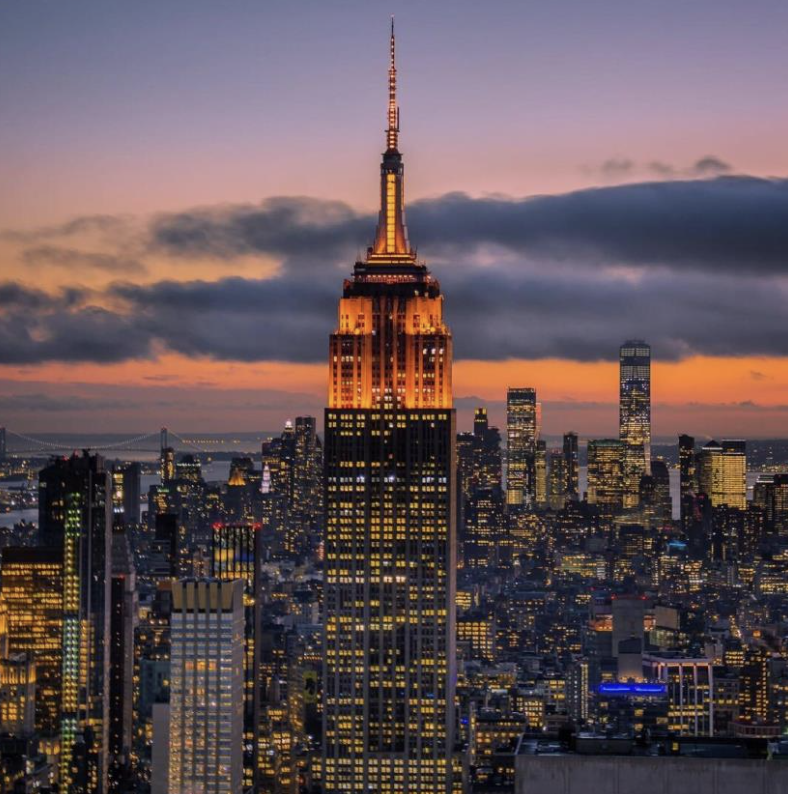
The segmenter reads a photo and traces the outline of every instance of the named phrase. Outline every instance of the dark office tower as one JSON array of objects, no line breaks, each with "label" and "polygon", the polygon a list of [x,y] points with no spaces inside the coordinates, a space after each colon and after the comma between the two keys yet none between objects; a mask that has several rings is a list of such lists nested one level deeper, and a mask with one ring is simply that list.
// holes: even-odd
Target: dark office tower
[{"label": "dark office tower", "polygon": [[296,417],[295,428],[295,451],[293,471],[293,502],[302,515],[302,520],[307,530],[316,528],[321,510],[322,496],[322,446],[316,431],[316,418],[309,416]]},{"label": "dark office tower", "polygon": [[670,479],[668,467],[663,460],[655,459],[651,461],[651,477],[653,482],[654,492],[654,502],[661,516],[666,520],[670,520],[672,516],[672,500],[670,492]]},{"label": "dark office tower", "polygon": [[112,532],[112,555],[109,663],[110,686],[109,721],[110,790],[119,791],[130,774],[132,738],[133,677],[134,667],[134,636],[137,623],[138,610],[135,569],[126,532],[122,529]]},{"label": "dark office tower", "polygon": [[547,495],[548,507],[552,510],[560,510],[564,508],[566,500],[569,498],[566,488],[567,481],[566,470],[566,460],[565,456],[562,452],[552,451],[549,455],[548,478]]},{"label": "dark office tower", "polygon": [[110,475],[101,457],[84,452],[81,457],[75,453],[70,459],[55,458],[39,473],[39,530],[42,544],[60,549],[63,556],[63,632],[60,777],[62,787],[79,786],[85,780],[89,791],[101,794],[107,790],[108,711],[109,707],[109,652],[112,508]]},{"label": "dark office tower", "polygon": [[245,522],[253,519],[256,496],[260,487],[255,485],[253,478],[254,473],[254,465],[252,459],[248,457],[241,458],[233,458],[231,462],[228,482],[226,491],[225,508],[228,519],[233,522]]},{"label": "dark office tower", "polygon": [[620,404],[619,438],[624,445],[624,507],[636,506],[638,501],[641,475],[650,473],[651,422],[651,391],[650,387],[651,373],[651,351],[649,345],[641,340],[626,341],[620,348]]},{"label": "dark office tower", "polygon": [[687,494],[695,492],[697,488],[695,456],[695,438],[685,434],[679,435],[678,446],[680,486],[680,492],[682,497]]},{"label": "dark office tower", "polygon": [[35,727],[40,736],[51,737],[59,734],[62,691],[61,683],[62,669],[63,589],[62,550],[54,548],[27,548],[9,547],[2,550],[2,588],[0,592],[6,612],[6,629],[7,649],[8,655],[25,654],[31,657],[35,666],[36,685],[35,700]]},{"label": "dark office tower", "polygon": [[262,468],[268,467],[270,474],[270,482],[272,490],[285,496],[289,502],[292,489],[293,473],[295,454],[295,431],[292,421],[288,420],[285,425],[284,431],[278,437],[270,438],[262,443]]},{"label": "dark office tower", "polygon": [[6,427],[0,427],[0,462],[4,461],[6,457],[7,453],[7,444]]},{"label": "dark office tower", "polygon": [[272,490],[270,472],[266,464],[262,471],[260,495],[258,502],[259,512],[256,516],[256,520],[261,524],[261,553],[263,561],[271,558],[282,559],[286,557],[288,553],[286,548],[285,527],[287,508],[285,496]]},{"label": "dark office tower", "polygon": [[123,475],[123,510],[126,524],[139,524],[140,518],[141,476],[141,465],[137,462],[127,463],[122,469]]},{"label": "dark office tower", "polygon": [[457,520],[458,532],[462,532],[465,525],[465,506],[471,496],[474,482],[474,465],[475,437],[473,433],[465,432],[457,434],[456,443],[456,452],[457,470],[456,485],[457,507]]},{"label": "dark office tower", "polygon": [[505,531],[504,500],[502,491],[499,487],[489,488],[485,487],[475,489],[466,507],[466,524],[463,539],[463,555],[465,566],[486,568],[499,562],[498,554]]},{"label": "dark office tower", "polygon": [[141,467],[139,463],[133,462],[115,466],[112,471],[112,494],[113,510],[116,520],[120,517],[125,525],[138,524],[140,520],[140,503]]},{"label": "dark office tower", "polygon": [[477,407],[474,412],[474,427],[473,432],[476,437],[483,437],[489,426],[487,409],[484,407]]},{"label": "dark office tower", "polygon": [[617,661],[618,673],[619,680],[624,681],[631,679],[640,680],[643,674],[644,629],[645,611],[645,600],[638,595],[622,595],[613,597],[611,605],[612,615],[612,652]]},{"label": "dark office tower", "polygon": [[740,559],[740,550],[744,547],[747,533],[746,511],[725,505],[712,508],[711,559],[718,561],[734,562]]},{"label": "dark office tower", "polygon": [[753,489],[752,505],[762,511],[764,523],[764,528],[767,533],[773,532],[775,525],[775,496],[776,492],[775,479],[775,475],[767,474],[761,474],[755,483]]},{"label": "dark office tower", "polygon": [[211,562],[211,574],[214,578],[230,582],[241,579],[244,589],[244,738],[244,789],[256,785],[259,717],[259,632],[255,628],[261,625],[260,602],[260,525],[249,522],[241,523],[219,523],[214,526]]},{"label": "dark office tower", "polygon": [[322,445],[316,431],[316,421],[313,416],[296,417],[295,425],[288,420],[282,435],[265,441],[262,446],[262,467],[268,469],[270,481],[269,491],[285,498],[287,508],[283,527],[285,535],[284,541],[286,553],[292,557],[300,557],[314,550],[317,545],[323,519],[322,458]]},{"label": "dark office tower", "polygon": [[691,519],[694,497],[697,490],[696,464],[695,457],[695,439],[691,435],[681,434],[678,441],[680,496],[680,510],[682,531],[687,532],[688,524]]},{"label": "dark office tower", "polygon": [[768,723],[771,717],[770,700],[770,693],[771,675],[770,666],[771,654],[764,648],[753,647],[746,650],[740,676],[739,703],[739,719],[742,723],[749,724]]},{"label": "dark office tower", "polygon": [[147,567],[150,574],[154,580],[178,578],[181,574],[180,547],[180,535],[178,515],[170,513],[160,513],[155,516],[155,522],[154,537],[150,543],[149,558]]},{"label": "dark office tower", "polygon": [[450,332],[443,319],[443,302],[439,285],[408,244],[404,212],[402,157],[397,147],[398,124],[395,91],[394,40],[392,29],[389,124],[381,171],[381,208],[376,237],[363,262],[356,263],[353,277],[345,282],[339,309],[337,330],[331,335],[329,401],[325,416],[326,529],[325,533],[323,790],[328,794],[364,792],[447,792],[451,790],[455,684],[455,417],[452,405]]},{"label": "dark office tower", "polygon": [[175,453],[173,448],[169,445],[168,438],[168,428],[162,427],[160,433],[160,479],[163,484],[168,483],[175,478]]},{"label": "dark office tower", "polygon": [[480,407],[475,409],[474,426],[474,439],[473,470],[471,487],[494,488],[502,488],[502,470],[501,437],[499,429],[489,425],[486,408]]},{"label": "dark office tower", "polygon": [[507,394],[507,504],[515,506],[530,503],[535,497],[535,471],[534,464],[537,436],[537,405],[535,388],[509,388]]},{"label": "dark office tower", "polygon": [[699,493],[688,497],[688,510],[685,517],[683,529],[687,538],[690,556],[693,560],[706,560],[712,558],[713,510],[710,498],[705,493]]},{"label": "dark office tower", "polygon": [[194,484],[198,484],[202,482],[202,465],[199,459],[195,458],[193,454],[182,454],[179,458],[175,465],[175,475],[177,480]]},{"label": "dark office tower", "polygon": [[773,500],[772,527],[774,531],[781,533],[788,533],[788,473],[774,474],[773,485]]},{"label": "dark office tower", "polygon": [[767,534],[767,523],[764,511],[757,505],[750,503],[744,512],[743,531],[739,539],[739,551],[740,559],[751,560],[757,553]]},{"label": "dark office tower", "polygon": [[596,505],[605,512],[619,512],[623,506],[624,490],[623,465],[624,451],[624,444],[617,440],[606,439],[602,440],[589,440],[588,445],[588,503]]},{"label": "dark office tower", "polygon": [[534,471],[533,485],[534,489],[534,502],[537,507],[542,508],[546,506],[547,500],[547,456],[546,441],[539,439],[536,443],[533,471]]},{"label": "dark office tower", "polygon": [[569,499],[576,500],[579,498],[579,466],[578,443],[578,433],[571,431],[563,435],[563,447],[564,469],[566,481],[566,492]]}]

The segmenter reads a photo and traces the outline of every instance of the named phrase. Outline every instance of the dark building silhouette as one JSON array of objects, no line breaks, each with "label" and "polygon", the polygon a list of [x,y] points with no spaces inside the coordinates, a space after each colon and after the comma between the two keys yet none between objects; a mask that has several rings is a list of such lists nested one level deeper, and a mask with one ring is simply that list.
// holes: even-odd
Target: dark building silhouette
[{"label": "dark building silhouette", "polygon": [[55,458],[39,473],[39,532],[41,544],[59,549],[63,557],[63,634],[60,773],[62,786],[69,786],[83,777],[98,794],[107,790],[109,722],[109,665],[112,505],[111,477],[101,456],[85,453],[67,458]]}]

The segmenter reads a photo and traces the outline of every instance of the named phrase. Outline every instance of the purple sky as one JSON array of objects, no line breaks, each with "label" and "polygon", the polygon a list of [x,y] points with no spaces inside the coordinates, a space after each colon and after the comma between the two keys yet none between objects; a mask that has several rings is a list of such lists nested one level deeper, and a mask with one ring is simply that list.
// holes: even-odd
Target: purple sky
[{"label": "purple sky", "polygon": [[[324,401],[323,358],[343,275],[372,237],[385,115],[388,14],[396,13],[402,135],[411,236],[446,288],[448,314],[457,339],[457,397],[500,402],[507,385],[534,385],[544,397],[546,426],[601,434],[615,429],[615,385],[610,364],[621,339],[646,335],[664,367],[655,381],[655,399],[665,405],[660,431],[718,432],[735,423],[738,433],[783,434],[788,408],[788,358],[785,261],[788,197],[788,174],[788,4],[781,2],[439,2],[139,2],[5,3],[0,8],[0,379],[0,422],[26,430],[92,427],[86,406],[71,411],[63,395],[111,394],[101,427],[154,427],[173,402],[162,398],[162,382],[178,387],[179,418],[219,429],[274,428],[300,400],[310,412]],[[222,402],[236,407],[229,417],[216,414]]]}]

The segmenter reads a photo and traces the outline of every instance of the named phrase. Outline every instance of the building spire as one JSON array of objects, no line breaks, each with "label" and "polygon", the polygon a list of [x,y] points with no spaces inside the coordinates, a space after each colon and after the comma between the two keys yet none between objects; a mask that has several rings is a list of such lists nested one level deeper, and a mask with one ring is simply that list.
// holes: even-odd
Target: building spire
[{"label": "building spire", "polygon": [[396,99],[396,80],[395,47],[394,16],[392,14],[391,21],[390,50],[389,83],[389,101],[388,114],[387,147],[390,150],[397,150],[398,144],[399,120],[399,112]]},{"label": "building spire", "polygon": [[404,172],[401,154],[398,149],[399,115],[396,93],[396,78],[394,16],[391,20],[389,81],[388,127],[386,133],[387,148],[383,155],[381,166],[381,209],[374,243],[368,253],[368,261],[377,263],[388,262],[413,262],[415,258],[408,241],[404,212]]}]

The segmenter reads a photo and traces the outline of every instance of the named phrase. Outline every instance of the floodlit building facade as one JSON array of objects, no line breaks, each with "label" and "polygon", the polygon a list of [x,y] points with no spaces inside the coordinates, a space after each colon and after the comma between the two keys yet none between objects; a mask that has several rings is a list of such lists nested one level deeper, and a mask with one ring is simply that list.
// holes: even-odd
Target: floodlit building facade
[{"label": "floodlit building facade", "polygon": [[387,145],[381,168],[381,209],[375,241],[344,285],[337,327],[330,340],[329,406],[325,414],[326,529],[325,533],[323,790],[328,794],[363,792],[445,792],[451,790],[455,676],[455,426],[451,382],[452,339],[443,317],[443,300],[439,285],[409,245],[404,213],[403,166],[399,150],[394,37],[392,28]]},{"label": "floodlit building facade", "polygon": [[224,581],[212,580],[184,580],[172,584],[171,661],[168,754],[168,794],[241,794],[243,787],[243,722],[244,706],[243,689],[244,615],[243,600],[244,588],[242,580]]}]

